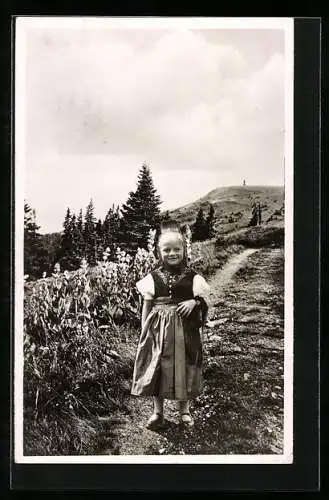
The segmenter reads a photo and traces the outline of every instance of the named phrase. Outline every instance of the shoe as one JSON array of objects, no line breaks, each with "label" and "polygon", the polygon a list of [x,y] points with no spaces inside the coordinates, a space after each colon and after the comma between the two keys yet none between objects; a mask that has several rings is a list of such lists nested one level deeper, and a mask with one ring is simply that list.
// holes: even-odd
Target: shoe
[{"label": "shoe", "polygon": [[181,416],[181,423],[185,426],[189,427],[193,427],[194,423],[192,416],[191,417],[190,413],[182,413]]},{"label": "shoe", "polygon": [[149,419],[146,425],[146,428],[149,429],[154,429],[160,427],[163,423],[163,415],[158,413],[153,413]]}]

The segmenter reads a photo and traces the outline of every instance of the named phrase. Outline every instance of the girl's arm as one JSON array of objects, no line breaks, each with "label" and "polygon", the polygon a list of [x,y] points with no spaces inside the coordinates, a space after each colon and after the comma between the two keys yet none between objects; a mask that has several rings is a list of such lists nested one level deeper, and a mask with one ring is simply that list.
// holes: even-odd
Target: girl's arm
[{"label": "girl's arm", "polygon": [[153,302],[153,301],[148,299],[144,299],[143,303],[142,314],[141,325],[143,330],[147,318],[152,308]]},{"label": "girl's arm", "polygon": [[193,281],[193,292],[194,298],[180,303],[177,308],[177,313],[182,315],[186,317],[190,315],[193,309],[197,307],[201,314],[202,322],[206,321],[208,306],[207,301],[205,297],[209,292],[209,286],[205,280],[200,274],[195,274]]}]

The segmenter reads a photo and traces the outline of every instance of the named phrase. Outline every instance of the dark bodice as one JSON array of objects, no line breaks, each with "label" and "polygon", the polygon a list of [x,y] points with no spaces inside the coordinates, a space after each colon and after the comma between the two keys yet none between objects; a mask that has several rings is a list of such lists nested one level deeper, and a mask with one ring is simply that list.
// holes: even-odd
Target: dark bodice
[{"label": "dark bodice", "polygon": [[186,270],[183,274],[179,275],[173,275],[166,273],[161,269],[157,269],[151,273],[154,281],[155,293],[154,297],[170,297],[174,299],[179,299],[183,301],[193,298],[193,280],[196,272],[190,269]]},{"label": "dark bodice", "polygon": [[[193,289],[193,283],[194,277],[197,273],[192,269],[186,269],[181,275],[173,275],[165,271],[161,268],[155,270],[151,273],[154,281],[154,287],[155,291],[154,298],[163,297],[167,297],[181,301],[188,300],[194,298]],[[196,325],[202,324],[205,322],[208,309],[207,303],[203,299],[199,297],[200,306],[194,308],[187,321]]]}]

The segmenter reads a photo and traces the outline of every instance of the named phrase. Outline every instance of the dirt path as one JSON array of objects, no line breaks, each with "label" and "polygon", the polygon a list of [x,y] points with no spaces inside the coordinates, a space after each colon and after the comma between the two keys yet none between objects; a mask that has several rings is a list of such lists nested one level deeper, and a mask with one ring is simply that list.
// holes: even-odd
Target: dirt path
[{"label": "dirt path", "polygon": [[157,432],[146,430],[145,424],[152,411],[152,401],[148,398],[129,397],[130,415],[124,417],[114,429],[114,446],[110,449],[106,448],[101,454],[131,455],[188,454],[229,454],[236,453],[261,454],[282,452],[283,424],[283,327],[281,301],[283,295],[283,250],[247,249],[227,262],[209,281],[212,290],[210,299],[211,303],[210,320],[204,340],[205,360],[203,393],[191,405],[196,425],[191,431],[179,428],[177,406],[173,401],[165,401],[165,426]]},{"label": "dirt path", "polygon": [[[210,308],[214,307],[217,301],[225,295],[225,289],[232,279],[235,274],[245,263],[249,256],[250,256],[258,250],[256,249],[247,249],[233,257],[220,269],[218,269],[214,276],[209,280],[210,290],[211,288],[210,299]],[[211,315],[211,309],[208,314]]]}]

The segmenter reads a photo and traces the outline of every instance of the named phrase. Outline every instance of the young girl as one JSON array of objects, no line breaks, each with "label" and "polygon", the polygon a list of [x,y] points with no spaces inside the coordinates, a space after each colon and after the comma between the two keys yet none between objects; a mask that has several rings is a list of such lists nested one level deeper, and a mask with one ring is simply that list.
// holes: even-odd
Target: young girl
[{"label": "young girl", "polygon": [[137,282],[136,287],[143,297],[142,322],[142,330],[136,355],[131,394],[138,396],[153,396],[154,410],[147,424],[147,428],[155,428],[163,423],[163,407],[164,399],[179,400],[180,422],[190,427],[194,423],[189,410],[189,400],[199,394],[201,386],[202,349],[200,329],[206,318],[208,307],[206,300],[209,288],[203,277],[187,266],[186,243],[184,235],[176,222],[162,223],[157,247],[160,263],[159,267]]}]

